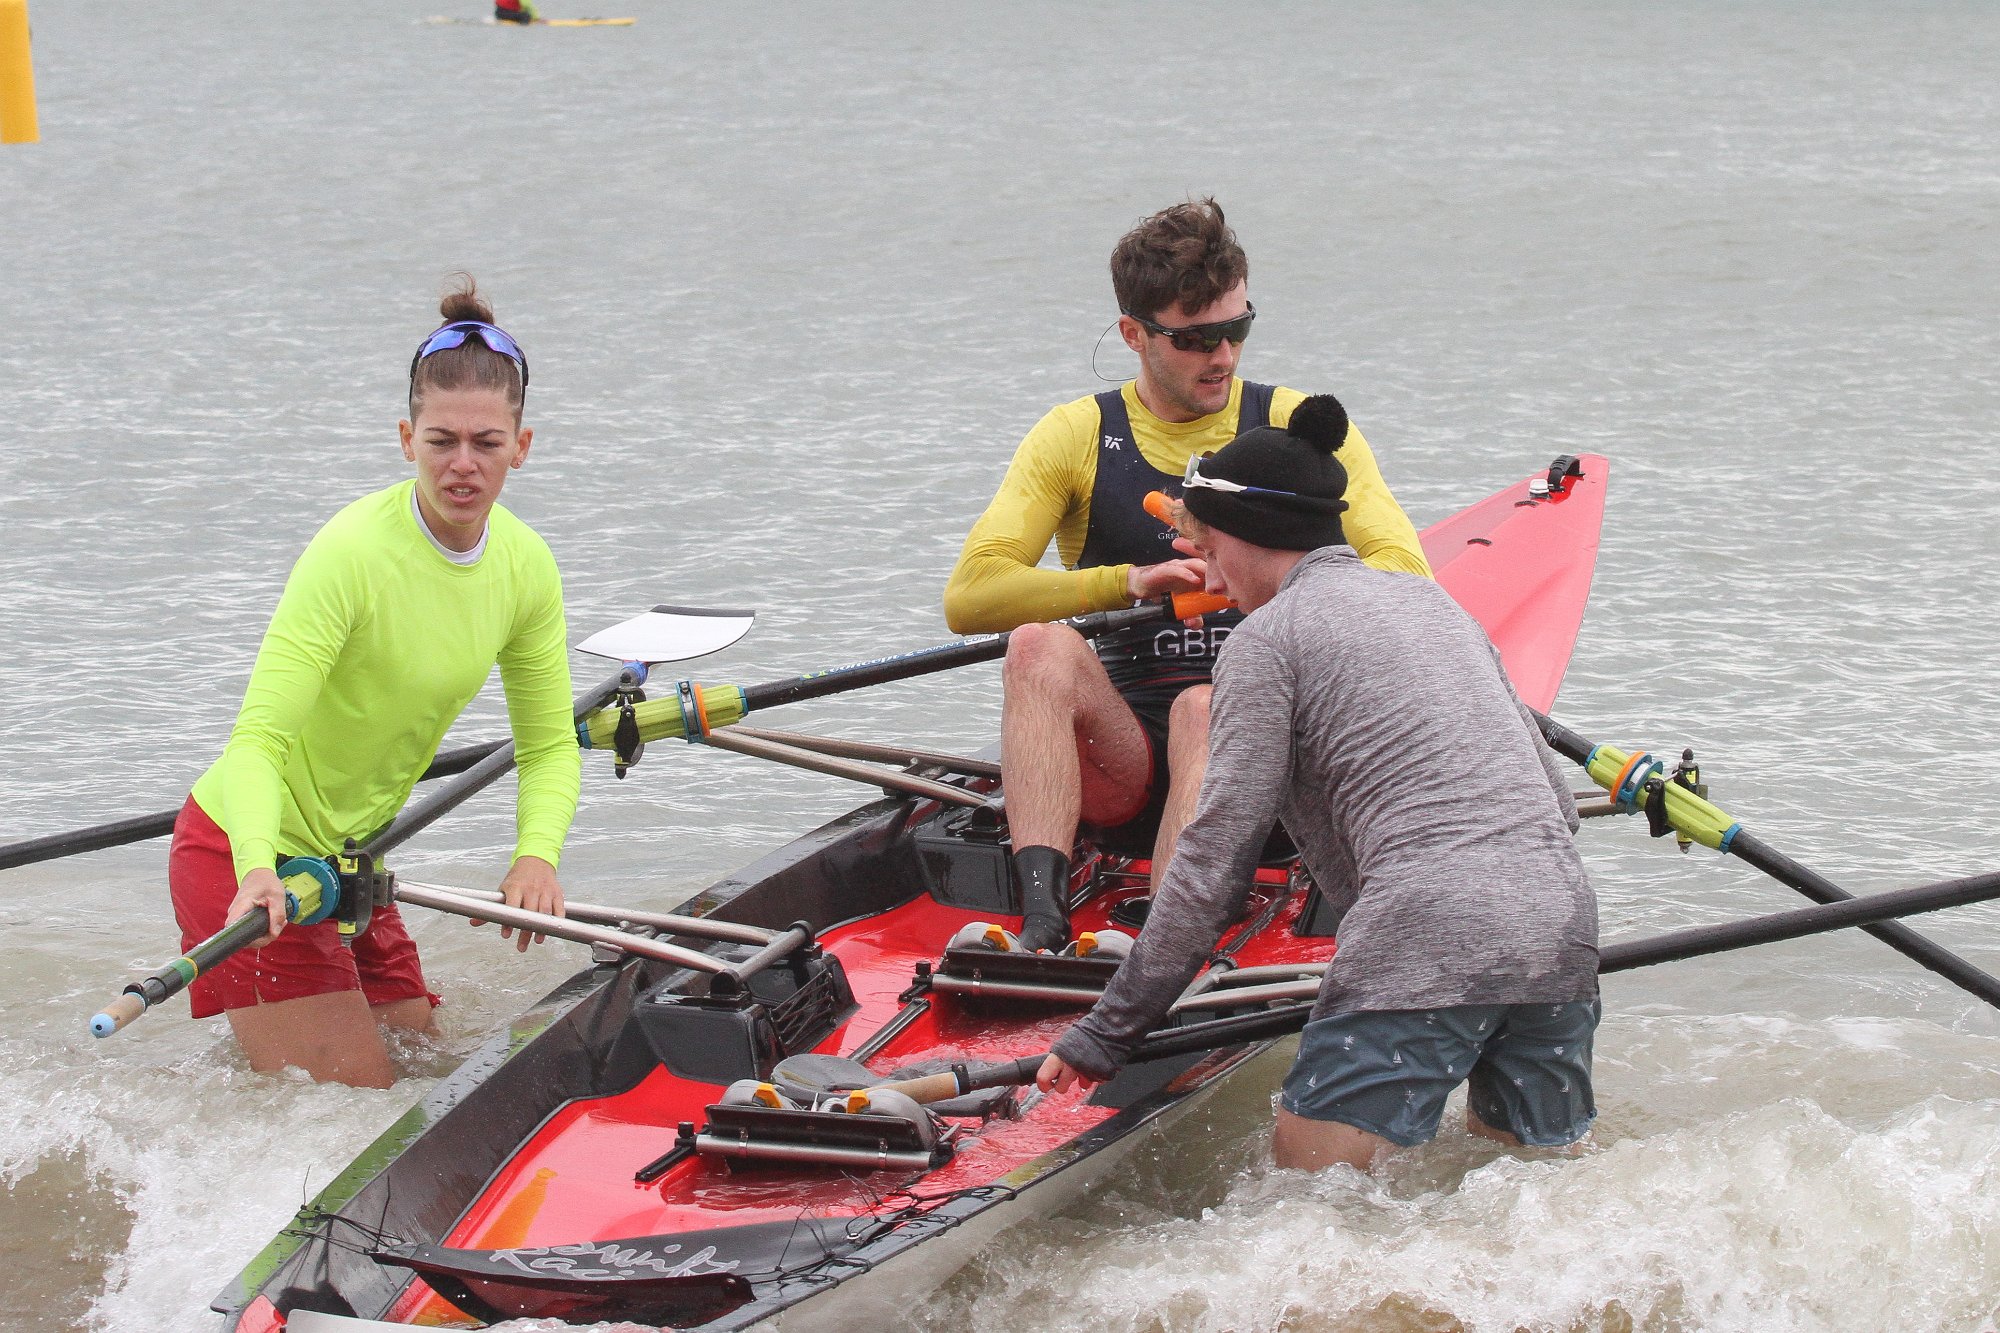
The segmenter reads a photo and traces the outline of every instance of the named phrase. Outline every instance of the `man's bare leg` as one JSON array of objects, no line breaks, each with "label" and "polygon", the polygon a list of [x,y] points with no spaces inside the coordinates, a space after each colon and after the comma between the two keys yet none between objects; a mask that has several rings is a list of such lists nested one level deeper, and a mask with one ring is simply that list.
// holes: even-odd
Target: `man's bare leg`
[{"label": "man's bare leg", "polygon": [[1395,1145],[1387,1139],[1341,1122],[1308,1119],[1279,1108],[1273,1135],[1274,1163],[1281,1168],[1316,1171],[1342,1163],[1366,1172],[1381,1155],[1394,1149]]},{"label": "man's bare leg", "polygon": [[1094,652],[1080,635],[1064,626],[1029,624],[1014,630],[1005,662],[1002,746],[1014,867],[1023,902],[1022,945],[1028,949],[1058,950],[1068,941],[1067,894],[1068,861],[1080,819],[1107,825],[1132,817],[1144,806],[1151,769],[1150,749],[1144,729],[1114,688]]},{"label": "man's bare leg", "polygon": [[1175,701],[1169,713],[1168,752],[1170,783],[1156,836],[1151,873],[1151,887],[1157,891],[1171,858],[1180,832],[1194,816],[1208,756],[1209,708],[1212,686],[1202,685],[1188,688]]},{"label": "man's bare leg", "polygon": [[394,1069],[365,999],[358,989],[229,1009],[226,1015],[239,1043],[257,1072],[274,1072],[287,1067],[303,1068],[317,1082],[340,1082],[351,1086],[386,1088],[394,1082]]},{"label": "man's bare leg", "polygon": [[1073,846],[1080,819],[1110,826],[1136,814],[1143,804],[1152,761],[1145,731],[1114,688],[1087,640],[1066,626],[1030,623],[1013,631],[1005,661],[1002,749],[1009,826],[1015,846],[1042,845],[1067,850]]},{"label": "man's bare leg", "polygon": [[[1513,1133],[1487,1123],[1468,1105],[1466,1109],[1466,1126],[1469,1133],[1492,1140],[1511,1147],[1525,1147],[1522,1141]],[[1559,1148],[1546,1150],[1570,1156],[1581,1155],[1588,1141],[1587,1136]]]}]

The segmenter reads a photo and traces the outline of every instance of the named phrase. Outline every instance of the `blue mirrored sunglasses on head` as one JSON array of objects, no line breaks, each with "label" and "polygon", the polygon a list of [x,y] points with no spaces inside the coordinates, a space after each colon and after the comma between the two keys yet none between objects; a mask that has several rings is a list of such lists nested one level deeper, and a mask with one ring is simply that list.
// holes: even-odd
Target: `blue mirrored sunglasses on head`
[{"label": "blue mirrored sunglasses on head", "polygon": [[514,361],[520,369],[523,393],[527,387],[529,375],[525,354],[512,337],[494,325],[477,321],[458,321],[444,325],[429,335],[421,344],[411,362],[410,377],[413,384],[419,363],[432,354],[461,346],[470,338],[476,339],[489,349]]},{"label": "blue mirrored sunglasses on head", "polygon": [[1130,311],[1123,312],[1150,332],[1167,337],[1176,350],[1210,353],[1225,339],[1240,346],[1246,339],[1257,312],[1246,302],[1246,313],[1230,320],[1173,328],[1167,327]]},{"label": "blue mirrored sunglasses on head", "polygon": [[1302,498],[1299,492],[1236,483],[1228,480],[1206,477],[1198,470],[1203,460],[1213,455],[1191,455],[1188,460],[1183,479],[1184,489],[1208,489],[1231,494],[1260,494],[1291,498]]}]

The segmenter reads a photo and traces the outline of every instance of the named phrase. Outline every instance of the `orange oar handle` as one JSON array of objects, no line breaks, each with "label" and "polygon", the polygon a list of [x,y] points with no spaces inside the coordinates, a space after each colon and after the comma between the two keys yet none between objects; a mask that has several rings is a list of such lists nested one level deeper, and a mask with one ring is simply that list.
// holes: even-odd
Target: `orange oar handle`
[{"label": "orange oar handle", "polygon": [[1148,513],[1164,524],[1170,527],[1175,526],[1170,514],[1168,497],[1161,491],[1151,491],[1144,497],[1143,506]]},{"label": "orange oar handle", "polygon": [[1234,608],[1236,604],[1230,599],[1222,595],[1203,592],[1174,593],[1166,599],[1169,603],[1171,616],[1176,619],[1185,619],[1217,611]]}]

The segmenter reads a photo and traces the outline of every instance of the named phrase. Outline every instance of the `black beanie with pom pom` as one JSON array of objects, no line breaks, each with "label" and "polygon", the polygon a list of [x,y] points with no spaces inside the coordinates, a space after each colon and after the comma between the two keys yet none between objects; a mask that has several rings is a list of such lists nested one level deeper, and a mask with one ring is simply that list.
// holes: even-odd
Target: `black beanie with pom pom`
[{"label": "black beanie with pom pom", "polygon": [[1346,438],[1349,422],[1344,408],[1332,394],[1304,398],[1283,429],[1267,425],[1244,432],[1198,465],[1199,476],[1259,488],[1238,493],[1190,484],[1181,497],[1188,510],[1200,521],[1254,545],[1280,550],[1310,550],[1344,541],[1339,514],[1345,510],[1346,471],[1334,455]]}]

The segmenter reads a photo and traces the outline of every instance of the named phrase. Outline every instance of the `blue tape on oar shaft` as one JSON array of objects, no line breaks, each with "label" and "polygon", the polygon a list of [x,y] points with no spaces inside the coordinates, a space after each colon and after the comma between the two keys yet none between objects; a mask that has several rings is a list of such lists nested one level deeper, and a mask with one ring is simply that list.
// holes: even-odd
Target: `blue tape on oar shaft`
[{"label": "blue tape on oar shaft", "polygon": [[676,695],[683,724],[683,739],[689,743],[701,743],[706,740],[709,730],[702,715],[699,698],[695,691],[699,688],[689,681],[684,680],[678,683]]}]

